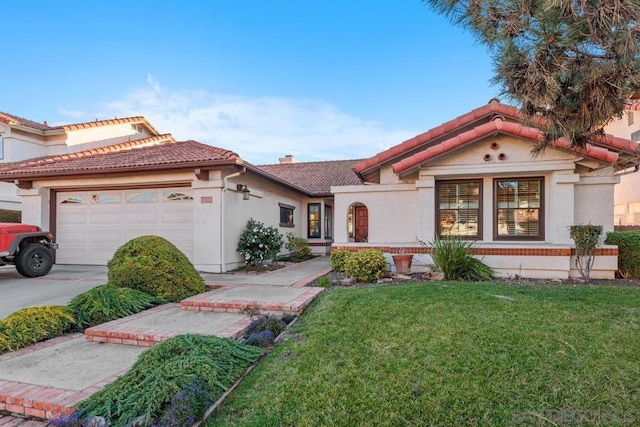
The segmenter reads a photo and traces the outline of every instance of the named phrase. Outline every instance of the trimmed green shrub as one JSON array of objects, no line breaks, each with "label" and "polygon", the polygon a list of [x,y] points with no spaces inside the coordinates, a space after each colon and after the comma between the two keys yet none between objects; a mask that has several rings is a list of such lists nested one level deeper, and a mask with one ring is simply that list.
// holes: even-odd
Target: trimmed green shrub
[{"label": "trimmed green shrub", "polygon": [[4,209],[0,209],[0,222],[15,223],[21,223],[21,211],[8,210]]},{"label": "trimmed green shrub", "polygon": [[152,425],[167,412],[173,396],[190,387],[197,381],[202,380],[202,394],[207,396],[208,400],[215,401],[233,384],[246,368],[260,357],[262,350],[257,347],[245,345],[231,339],[196,335],[181,335],[165,341],[149,349],[140,356],[131,370],[80,404],[78,412],[83,417],[101,416],[107,419],[111,427],[123,427],[135,420],[142,420],[141,425]]},{"label": "trimmed green shrub", "polygon": [[455,236],[449,236],[442,238],[436,236],[433,241],[429,242],[431,249],[431,256],[436,267],[443,272],[445,280],[453,280],[486,281],[491,280],[493,272],[491,268],[472,256],[471,253],[474,245],[472,241],[462,240]]},{"label": "trimmed green shrub", "polygon": [[575,261],[576,267],[583,279],[588,281],[590,278],[590,272],[595,259],[595,254],[598,247],[603,228],[601,225],[596,225],[588,224],[586,225],[574,225],[569,227],[570,232],[570,236],[574,241],[576,254]]},{"label": "trimmed green shrub", "polygon": [[343,250],[335,250],[331,252],[330,259],[332,270],[339,272],[345,272],[345,263],[347,259],[350,255],[354,253],[349,251]]},{"label": "trimmed green shrub", "polygon": [[133,239],[118,248],[113,257],[108,263],[108,275],[109,283],[121,287],[132,288],[156,297],[164,301],[176,302],[199,293],[205,292],[206,288],[203,280],[186,256],[168,240],[157,236],[141,236]]},{"label": "trimmed green shrub", "polygon": [[630,231],[626,232],[609,232],[606,237],[605,244],[618,246],[618,272],[621,277],[626,278],[640,278],[640,231]]},{"label": "trimmed green shrub", "polygon": [[276,228],[270,226],[268,227],[262,223],[251,218],[248,222],[240,237],[237,247],[237,251],[243,255],[246,263],[252,266],[262,265],[265,260],[275,259],[283,244],[282,237]]},{"label": "trimmed green shrub", "polygon": [[59,336],[68,331],[76,324],[70,307],[60,306],[49,305],[49,306],[30,307],[19,310],[13,313],[0,321],[0,352],[13,351],[33,344],[41,341]]},{"label": "trimmed green shrub", "polygon": [[290,232],[286,234],[287,242],[284,247],[289,251],[292,261],[298,261],[308,259],[311,255],[311,249],[306,239],[299,237],[295,236],[294,232]]},{"label": "trimmed green shrub", "polygon": [[347,276],[358,282],[373,282],[381,278],[386,274],[388,267],[387,262],[382,251],[374,249],[365,249],[354,253],[347,257],[344,264],[344,271]]},{"label": "trimmed green shrub", "polygon": [[123,288],[109,284],[104,284],[96,287],[77,296],[69,303],[77,322],[78,327],[82,328],[86,328],[134,314],[152,307],[161,303],[159,299],[143,292],[129,288]]}]

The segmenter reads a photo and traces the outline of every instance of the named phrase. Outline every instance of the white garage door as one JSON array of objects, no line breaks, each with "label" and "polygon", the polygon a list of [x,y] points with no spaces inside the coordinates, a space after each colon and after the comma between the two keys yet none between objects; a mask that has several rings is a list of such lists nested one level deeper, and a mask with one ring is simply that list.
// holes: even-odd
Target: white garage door
[{"label": "white garage door", "polygon": [[192,261],[193,251],[193,200],[190,188],[165,188],[155,189],[61,192],[57,194],[57,218],[56,239],[59,245],[56,256],[56,263],[64,264],[106,265],[118,247],[135,237],[143,235],[155,235],[163,237],[172,242]]}]

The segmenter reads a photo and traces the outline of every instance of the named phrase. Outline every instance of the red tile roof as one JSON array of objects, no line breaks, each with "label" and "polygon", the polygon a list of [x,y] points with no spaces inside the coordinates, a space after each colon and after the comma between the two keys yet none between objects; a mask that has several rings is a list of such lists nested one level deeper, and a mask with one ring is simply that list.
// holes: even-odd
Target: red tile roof
[{"label": "red tile roof", "polygon": [[[107,173],[138,170],[152,170],[183,167],[198,167],[225,164],[233,164],[242,163],[238,155],[234,152],[193,141],[175,142],[170,135],[164,135],[69,154],[44,157],[6,164],[0,166],[0,180],[49,177],[93,173]],[[155,142],[160,144],[141,147],[144,142]]]},{"label": "red tile roof", "polygon": [[2,122],[11,125],[20,125],[42,131],[53,129],[45,124],[36,122],[3,112],[0,112],[0,122]]},{"label": "red tile roof", "polygon": [[348,160],[294,163],[263,165],[256,166],[256,168],[302,190],[307,194],[316,196],[329,195],[331,186],[363,185],[361,181],[353,170],[354,166],[362,160]]},{"label": "red tile roof", "polygon": [[3,112],[0,112],[0,121],[10,125],[19,125],[40,131],[63,130],[67,132],[83,129],[120,124],[143,124],[155,134],[159,134],[159,133],[144,116],[139,116],[120,118],[109,119],[86,122],[67,124],[56,126],[50,126],[45,123],[41,123],[30,120]]},{"label": "red tile roof", "polygon": [[[438,144],[428,148],[393,164],[392,167],[395,173],[400,174],[405,173],[419,167],[426,162],[486,137],[497,133],[521,137],[536,142],[541,142],[545,138],[538,129],[527,127],[517,123],[504,121],[499,118],[480,125],[468,131],[459,134]],[[589,144],[582,150],[571,146],[568,140],[560,139],[550,143],[553,147],[571,152],[600,162],[614,164],[618,159],[620,155],[601,146],[596,146]],[[620,138],[614,138],[609,136],[598,139],[599,144],[613,148],[617,145],[625,148],[629,148],[627,141]]]},{"label": "red tile roof", "polygon": [[486,105],[482,106],[432,129],[381,152],[374,156],[359,163],[355,167],[355,171],[360,174],[376,168],[389,161],[402,156],[410,151],[421,147],[447,135],[452,135],[463,127],[471,123],[492,115],[502,115],[516,119],[520,118],[519,110],[515,107],[499,103],[497,100],[492,100]]}]

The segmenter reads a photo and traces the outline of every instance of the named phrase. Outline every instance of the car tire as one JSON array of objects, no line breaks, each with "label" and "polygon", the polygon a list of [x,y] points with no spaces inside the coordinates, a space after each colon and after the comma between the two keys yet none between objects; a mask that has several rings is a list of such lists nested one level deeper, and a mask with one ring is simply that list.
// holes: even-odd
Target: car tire
[{"label": "car tire", "polygon": [[46,275],[51,269],[53,265],[53,257],[50,250],[44,244],[30,244],[19,251],[15,258],[15,265],[18,272],[25,277],[37,277]]}]

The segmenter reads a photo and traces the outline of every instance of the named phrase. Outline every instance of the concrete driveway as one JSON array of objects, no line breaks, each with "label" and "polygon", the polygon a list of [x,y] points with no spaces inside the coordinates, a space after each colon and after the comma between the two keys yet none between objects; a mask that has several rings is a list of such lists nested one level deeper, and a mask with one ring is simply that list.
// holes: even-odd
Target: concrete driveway
[{"label": "concrete driveway", "polygon": [[107,281],[107,266],[54,265],[50,273],[44,277],[32,278],[26,278],[17,273],[14,266],[0,266],[0,319],[4,318],[19,309],[32,306],[51,305],[66,305],[73,297]]}]

